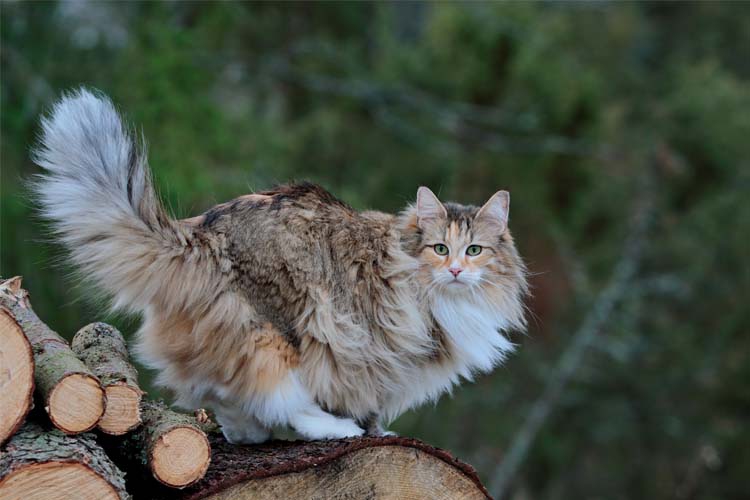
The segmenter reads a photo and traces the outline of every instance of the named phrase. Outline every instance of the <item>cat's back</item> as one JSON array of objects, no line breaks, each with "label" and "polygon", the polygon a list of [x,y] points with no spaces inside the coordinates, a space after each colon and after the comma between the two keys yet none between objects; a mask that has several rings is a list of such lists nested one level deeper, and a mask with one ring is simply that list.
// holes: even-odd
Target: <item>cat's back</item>
[{"label": "cat's back", "polygon": [[351,280],[362,279],[351,272],[362,263],[374,263],[385,256],[392,241],[391,229],[393,216],[376,212],[359,213],[323,188],[315,184],[302,183],[279,186],[269,190],[242,196],[213,208],[194,221],[212,234],[220,235],[225,242],[226,252],[233,265],[237,281],[242,290],[255,298],[272,296],[293,298],[305,295],[311,287],[320,287],[331,291],[352,285]]},{"label": "cat's back", "polygon": [[209,233],[224,235],[231,246],[252,242],[257,244],[260,240],[289,233],[299,238],[327,232],[334,230],[336,225],[343,224],[359,215],[352,208],[320,186],[310,183],[281,185],[269,190],[244,195],[213,207],[200,216],[187,220],[192,224]]}]

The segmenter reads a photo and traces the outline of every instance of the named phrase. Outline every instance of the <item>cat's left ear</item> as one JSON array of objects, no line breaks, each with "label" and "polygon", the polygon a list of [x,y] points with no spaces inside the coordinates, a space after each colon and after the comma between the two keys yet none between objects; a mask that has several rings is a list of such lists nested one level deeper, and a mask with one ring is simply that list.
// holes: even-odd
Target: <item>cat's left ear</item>
[{"label": "cat's left ear", "polygon": [[434,193],[429,188],[422,186],[417,190],[417,201],[416,205],[417,211],[418,225],[422,228],[424,228],[424,224],[441,219],[445,219],[447,216],[447,212],[445,208]]},{"label": "cat's left ear", "polygon": [[502,190],[495,193],[481,208],[477,214],[476,219],[481,218],[490,223],[497,225],[497,228],[501,234],[507,229],[509,210],[510,196],[507,191]]}]

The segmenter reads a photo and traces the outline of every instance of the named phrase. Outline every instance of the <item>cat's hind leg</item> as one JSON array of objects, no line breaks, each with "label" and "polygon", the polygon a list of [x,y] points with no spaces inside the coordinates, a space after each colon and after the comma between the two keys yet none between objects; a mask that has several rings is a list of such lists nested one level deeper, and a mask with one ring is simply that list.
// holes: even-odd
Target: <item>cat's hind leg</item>
[{"label": "cat's hind leg", "polygon": [[316,402],[299,378],[296,370],[290,370],[284,380],[277,384],[273,391],[262,393],[256,393],[253,398],[246,403],[245,410],[254,415],[263,423],[269,426],[282,425],[290,427],[307,440],[332,439],[359,436],[365,431],[357,425],[353,419],[337,417],[323,410]]},{"label": "cat's hind leg", "polygon": [[244,442],[265,440],[269,429],[276,426],[289,426],[306,439],[330,439],[363,435],[364,431],[350,418],[340,418],[326,412],[316,403],[314,398],[300,378],[297,367],[301,361],[298,350],[281,331],[269,322],[263,322],[256,319],[245,326],[244,330],[235,335],[241,342],[227,344],[234,348],[225,353],[218,372],[223,382],[220,386],[221,404],[214,408],[228,440],[235,440]]}]

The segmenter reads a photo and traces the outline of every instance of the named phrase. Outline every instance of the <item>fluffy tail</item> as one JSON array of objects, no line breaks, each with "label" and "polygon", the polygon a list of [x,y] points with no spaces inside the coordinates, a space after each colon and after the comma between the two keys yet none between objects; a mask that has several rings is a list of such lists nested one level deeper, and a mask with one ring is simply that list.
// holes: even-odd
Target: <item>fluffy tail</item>
[{"label": "fluffy tail", "polygon": [[51,220],[55,234],[66,246],[84,275],[91,278],[114,297],[115,307],[141,311],[156,303],[169,310],[192,308],[211,300],[211,296],[219,293],[222,277],[218,249],[193,226],[169,219],[154,190],[143,146],[136,143],[108,98],[81,89],[63,96],[55,105],[49,117],[43,118],[40,144],[33,154],[34,161],[45,171],[32,185],[40,203],[42,215]]}]

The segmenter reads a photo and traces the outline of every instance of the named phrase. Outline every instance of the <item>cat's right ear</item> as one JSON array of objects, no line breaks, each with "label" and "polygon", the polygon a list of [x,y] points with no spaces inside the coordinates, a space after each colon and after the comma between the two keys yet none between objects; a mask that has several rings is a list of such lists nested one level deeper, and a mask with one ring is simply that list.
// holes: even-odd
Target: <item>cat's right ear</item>
[{"label": "cat's right ear", "polygon": [[447,218],[447,212],[445,208],[434,193],[429,188],[422,186],[417,190],[417,205],[416,203],[418,223],[419,227],[423,227],[423,225],[432,221]]}]

